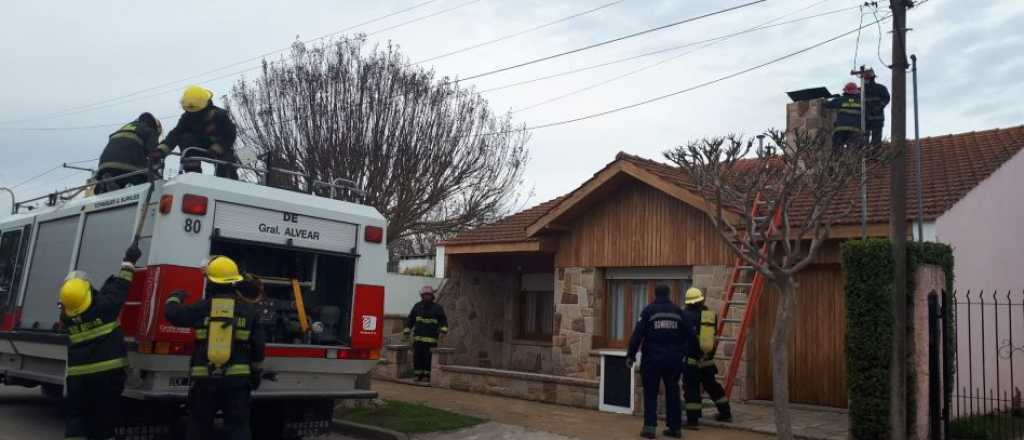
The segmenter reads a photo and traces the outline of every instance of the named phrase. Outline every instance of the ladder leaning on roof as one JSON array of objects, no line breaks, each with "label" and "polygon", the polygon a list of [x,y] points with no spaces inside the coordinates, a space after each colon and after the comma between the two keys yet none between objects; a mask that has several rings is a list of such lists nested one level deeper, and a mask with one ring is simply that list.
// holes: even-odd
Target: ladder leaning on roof
[{"label": "ladder leaning on roof", "polygon": [[[742,360],[748,332],[759,299],[764,289],[765,276],[738,255],[724,290],[722,307],[719,316],[716,338],[719,344],[729,342],[736,344],[730,354],[721,358],[729,360],[728,368],[723,377],[726,398],[730,398],[737,373]],[[748,246],[760,241],[759,255],[765,255],[768,243],[764,238],[773,235],[779,229],[781,222],[781,209],[776,208],[774,212],[764,212],[770,209],[768,200],[764,200],[764,193],[758,193],[750,213],[756,225],[764,226],[765,222],[771,222],[763,230],[761,240],[757,240],[757,234],[752,240],[746,240],[751,231],[746,231],[740,245],[742,251],[747,251]],[[731,318],[730,311],[734,308],[743,310],[736,311],[742,314],[742,318]],[[727,337],[726,329],[733,329]],[[725,349],[717,352],[725,355]],[[755,226],[755,231],[762,228]]]}]

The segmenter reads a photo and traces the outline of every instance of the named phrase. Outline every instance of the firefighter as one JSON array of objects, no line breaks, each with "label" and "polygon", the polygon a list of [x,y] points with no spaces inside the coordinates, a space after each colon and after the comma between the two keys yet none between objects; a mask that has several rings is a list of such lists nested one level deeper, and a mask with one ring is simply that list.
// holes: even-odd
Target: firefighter
[{"label": "firefighter", "polygon": [[[206,150],[205,154],[194,151],[189,151],[186,157],[205,157],[233,163],[238,162],[234,151],[237,129],[228,111],[213,105],[213,92],[198,86],[193,85],[186,88],[180,101],[184,112],[177,124],[158,146],[163,155],[169,154],[176,148],[180,147],[183,151],[190,147],[198,147]],[[238,180],[237,166],[217,164],[215,168],[215,176]],[[202,172],[201,163],[197,161],[186,161],[184,156],[181,166],[185,172]]]},{"label": "firefighter", "polygon": [[881,143],[883,130],[885,121],[885,107],[890,103],[890,95],[888,89],[883,85],[876,83],[876,75],[873,69],[867,69],[864,74],[865,81],[864,86],[866,121],[866,126],[869,137],[869,143],[873,145]]},{"label": "firefighter", "polygon": [[403,335],[407,339],[411,336],[414,352],[414,372],[417,382],[429,382],[431,375],[431,364],[432,360],[431,349],[437,346],[440,337],[447,334],[448,330],[447,318],[441,305],[435,303],[435,291],[430,285],[420,288],[421,301],[414,305],[408,317],[406,326],[403,331]]},{"label": "firefighter", "polygon": [[845,85],[843,91],[843,95],[835,95],[826,103],[826,107],[839,110],[834,126],[832,140],[832,144],[833,148],[839,148],[850,145],[854,139],[859,139],[861,132],[861,112],[860,89],[855,83],[850,82]]},{"label": "firefighter", "polygon": [[718,409],[717,421],[732,422],[731,408],[723,388],[716,380],[718,370],[713,358],[717,349],[716,333],[718,321],[717,312],[708,308],[704,303],[705,299],[703,291],[698,288],[692,287],[686,292],[684,313],[688,324],[693,330],[697,342],[686,357],[685,390],[687,427],[696,428],[699,424],[699,419],[702,415],[701,386],[706,391]]},{"label": "firefighter", "polygon": [[250,423],[251,391],[259,388],[265,345],[265,334],[257,324],[257,310],[249,303],[240,299],[236,284],[244,279],[234,261],[225,256],[213,256],[205,266],[205,274],[207,283],[205,299],[189,305],[183,304],[188,294],[180,290],[173,293],[164,306],[166,318],[172,325],[194,328],[196,344],[190,362],[191,387],[188,395],[189,417],[187,436],[189,440],[213,439],[213,416],[218,410],[223,411],[226,440],[247,440],[252,438]]},{"label": "firefighter", "polygon": [[109,276],[98,293],[94,290],[87,274],[80,271],[70,272],[60,290],[61,325],[67,330],[69,342],[67,356],[66,383],[66,439],[113,439],[118,421],[120,402],[126,378],[127,361],[123,335],[118,322],[118,317],[125,302],[134,273],[134,265],[142,255],[140,249],[134,244],[126,250],[118,276]]},{"label": "firefighter", "polygon": [[667,423],[667,430],[662,433],[667,437],[682,438],[681,405],[679,387],[680,376],[683,369],[683,357],[688,343],[692,336],[689,329],[684,323],[682,310],[669,299],[669,287],[660,284],[655,290],[655,301],[644,308],[641,314],[629,343],[626,362],[631,372],[638,350],[642,353],[641,362],[644,414],[644,424],[641,434],[643,438],[656,438],[657,420],[657,401],[660,384],[664,384],[666,392],[665,400]]},{"label": "firefighter", "polygon": [[[145,170],[150,160],[155,159],[159,160],[160,154],[157,148],[157,143],[162,132],[161,123],[149,112],[142,114],[135,120],[121,127],[111,135],[100,157],[96,178],[97,181],[114,178],[129,173]],[[148,182],[146,173],[140,173],[131,176],[123,177],[113,181],[97,185],[94,193],[98,194],[123,188],[130,185],[139,185]]]}]

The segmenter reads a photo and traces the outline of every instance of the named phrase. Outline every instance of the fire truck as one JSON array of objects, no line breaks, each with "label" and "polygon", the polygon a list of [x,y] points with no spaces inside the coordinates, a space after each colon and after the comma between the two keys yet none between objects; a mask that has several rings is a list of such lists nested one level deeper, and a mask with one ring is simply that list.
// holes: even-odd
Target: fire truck
[{"label": "fire truck", "polygon": [[375,398],[362,379],[378,361],[383,340],[384,279],[386,270],[385,219],[377,210],[363,204],[200,174],[190,173],[101,194],[67,200],[50,196],[50,206],[8,217],[0,221],[0,383],[10,386],[40,387],[46,396],[60,397],[65,380],[67,334],[60,326],[57,291],[70,270],[85,270],[97,285],[117,271],[124,250],[137,235],[143,253],[120,318],[129,353],[129,372],[124,394],[125,422],[118,430],[119,439],[174,439],[175,422],[185,414],[189,386],[188,367],[194,339],[193,330],[169,325],[164,316],[164,302],[178,289],[188,292],[187,304],[201,299],[204,289],[203,261],[211,255],[227,255],[239,263],[240,268],[262,280],[265,294],[257,305],[268,339],[262,386],[253,392],[253,432],[266,438],[297,438],[323,434],[329,429],[335,399]]}]

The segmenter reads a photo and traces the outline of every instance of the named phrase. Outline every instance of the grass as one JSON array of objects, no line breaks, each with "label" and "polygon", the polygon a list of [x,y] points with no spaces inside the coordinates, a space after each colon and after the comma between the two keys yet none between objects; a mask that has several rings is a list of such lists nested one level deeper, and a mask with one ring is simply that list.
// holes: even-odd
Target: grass
[{"label": "grass", "polygon": [[409,434],[456,430],[474,426],[485,421],[475,417],[467,416],[433,408],[425,405],[389,400],[384,406],[373,408],[364,408],[338,411],[337,415],[339,419],[356,423],[375,426]]},{"label": "grass", "polygon": [[1024,417],[1015,417],[1008,414],[991,415],[980,415],[953,420],[950,429],[952,438],[960,440],[1007,440],[1024,438]]}]

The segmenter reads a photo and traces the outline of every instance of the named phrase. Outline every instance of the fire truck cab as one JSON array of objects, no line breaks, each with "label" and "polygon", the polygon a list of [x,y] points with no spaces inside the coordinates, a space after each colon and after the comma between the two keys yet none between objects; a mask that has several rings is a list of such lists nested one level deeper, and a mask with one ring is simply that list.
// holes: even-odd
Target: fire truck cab
[{"label": "fire truck cab", "polygon": [[174,418],[182,414],[189,386],[188,365],[194,338],[192,329],[174,327],[164,319],[164,303],[174,290],[185,290],[190,304],[202,298],[205,285],[202,263],[211,255],[226,255],[263,282],[265,295],[256,303],[268,341],[262,386],[253,393],[255,431],[271,438],[293,438],[324,433],[329,427],[335,399],[376,397],[358,382],[378,361],[383,340],[382,325],[386,263],[385,218],[370,206],[199,174],[184,174],[162,181],[146,184],[60,203],[0,220],[0,384],[42,387],[46,394],[59,396],[64,383],[67,337],[60,325],[57,291],[69,270],[86,270],[97,286],[117,270],[124,251],[145,215],[140,241],[143,255],[120,319],[129,351],[129,373],[124,397],[139,403],[127,406],[125,426],[119,432],[119,438],[170,438]]}]

